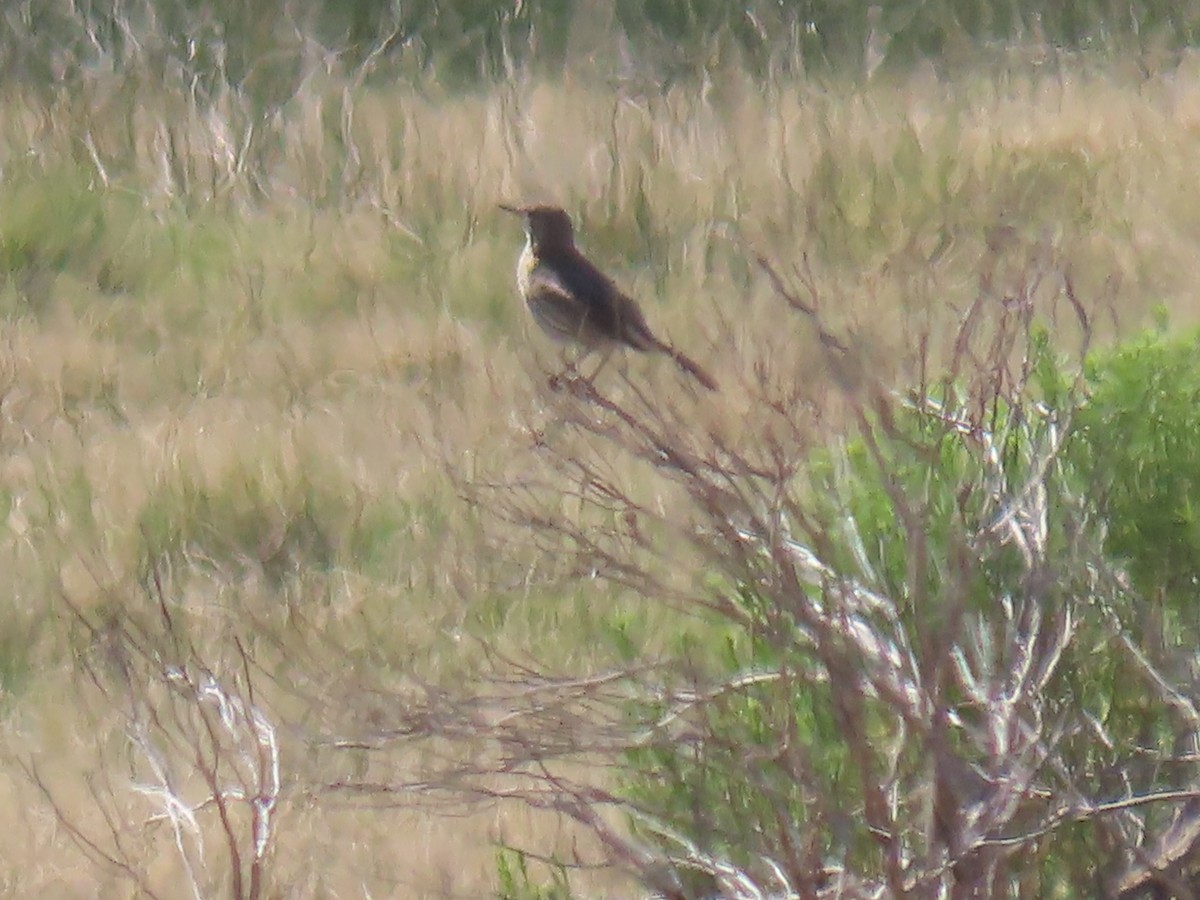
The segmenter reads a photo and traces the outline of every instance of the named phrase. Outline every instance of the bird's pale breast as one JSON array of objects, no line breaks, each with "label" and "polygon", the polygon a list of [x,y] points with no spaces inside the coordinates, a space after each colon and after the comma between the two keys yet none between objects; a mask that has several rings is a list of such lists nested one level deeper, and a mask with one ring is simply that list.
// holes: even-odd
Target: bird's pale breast
[{"label": "bird's pale breast", "polygon": [[528,298],[530,291],[530,281],[532,273],[537,264],[537,259],[534,253],[531,241],[528,237],[522,252],[518,258],[516,270],[516,278],[518,290],[523,298]]}]

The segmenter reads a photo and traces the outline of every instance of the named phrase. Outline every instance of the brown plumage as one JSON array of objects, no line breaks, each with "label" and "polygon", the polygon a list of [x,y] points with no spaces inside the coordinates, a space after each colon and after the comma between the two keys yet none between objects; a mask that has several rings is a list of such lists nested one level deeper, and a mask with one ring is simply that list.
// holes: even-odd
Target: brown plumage
[{"label": "brown plumage", "polygon": [[555,341],[581,345],[586,351],[626,346],[642,352],[659,352],[670,356],[680,368],[709,390],[717,390],[716,381],[694,360],[654,335],[636,302],[626,295],[575,247],[572,221],[564,210],[551,206],[517,207],[502,205],[502,209],[524,217],[528,241],[517,263],[517,286],[537,324]]}]

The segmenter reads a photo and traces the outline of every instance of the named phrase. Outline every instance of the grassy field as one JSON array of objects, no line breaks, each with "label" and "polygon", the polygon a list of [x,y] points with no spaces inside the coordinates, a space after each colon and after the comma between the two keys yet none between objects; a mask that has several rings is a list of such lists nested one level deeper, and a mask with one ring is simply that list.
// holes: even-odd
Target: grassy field
[{"label": "grassy field", "polygon": [[[404,754],[347,753],[321,741],[389,721],[376,689],[469,684],[488,647],[575,673],[598,672],[622,653],[614,623],[652,660],[682,631],[708,626],[634,590],[577,579],[554,548],[506,525],[492,508],[463,499],[463,485],[514,484],[540,473],[539,435],[558,426],[544,383],[556,357],[529,325],[511,282],[520,226],[496,208],[499,201],[554,201],[577,217],[584,247],[642,301],[650,321],[716,373],[722,393],[697,399],[663,360],[628,358],[623,370],[734,439],[756,412],[749,398],[762,360],[795,376],[818,429],[836,430],[835,392],[801,320],[786,320],[751,255],[759,251],[786,268],[806,254],[827,307],[883,369],[903,378],[914,332],[952,327],[987,272],[997,285],[1044,259],[1070,272],[1109,336],[1141,324],[1159,304],[1180,324],[1200,319],[1193,274],[1200,269],[1200,61],[1187,56],[1156,68],[1082,58],[997,62],[947,81],[928,68],[862,85],[719,73],[706,83],[670,86],[523,75],[453,95],[430,83],[359,83],[320,67],[268,118],[231,88],[202,102],[173,83],[99,71],[66,87],[0,87],[0,564],[8,590],[0,594],[1,818],[0,890],[12,896],[128,896],[129,881],[80,847],[63,820],[112,843],[112,822],[140,823],[120,847],[164,896],[176,896],[182,865],[166,823],[139,828],[157,807],[130,785],[120,692],[87,684],[80,667],[120,672],[122,660],[105,658],[104,627],[154,613],[143,587],[150,570],[169,573],[169,594],[197,644],[221,655],[234,635],[249,649],[278,719],[284,784],[270,869],[277,896],[488,896],[496,841],[569,847],[572,832],[553,818],[499,803],[433,817],[408,804],[320,790],[347,777],[382,780],[420,761]],[[647,481],[647,503],[671,517],[670,487]],[[699,579],[681,542],[670,578]],[[198,881],[219,894],[226,883],[219,864]],[[60,818],[35,786],[30,767],[53,794]],[[559,512],[573,515],[568,473]],[[635,484],[635,465],[612,462]]]}]

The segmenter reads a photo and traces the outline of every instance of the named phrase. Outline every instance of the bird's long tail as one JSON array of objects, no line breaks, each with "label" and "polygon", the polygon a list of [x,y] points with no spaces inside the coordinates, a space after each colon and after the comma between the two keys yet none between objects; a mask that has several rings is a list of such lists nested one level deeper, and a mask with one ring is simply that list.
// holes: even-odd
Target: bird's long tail
[{"label": "bird's long tail", "polygon": [[671,357],[681,370],[694,378],[709,391],[719,391],[718,385],[714,378],[701,366],[686,354],[660,339],[652,333],[643,321],[637,329],[627,329],[624,337],[627,344],[640,351],[654,351],[663,353]]},{"label": "bird's long tail", "polygon": [[714,378],[701,366],[687,355],[671,346],[663,344],[661,349],[672,357],[681,370],[694,378],[709,391],[719,391],[718,385]]}]

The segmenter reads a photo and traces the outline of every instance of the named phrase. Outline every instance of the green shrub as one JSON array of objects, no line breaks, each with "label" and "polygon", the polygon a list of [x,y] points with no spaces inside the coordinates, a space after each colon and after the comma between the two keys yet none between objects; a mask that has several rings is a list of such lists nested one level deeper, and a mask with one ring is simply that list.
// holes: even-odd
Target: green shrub
[{"label": "green shrub", "polygon": [[1107,524],[1106,548],[1111,555],[1124,563],[1140,595],[1164,601],[1177,618],[1174,637],[1192,646],[1200,636],[1196,599],[1200,578],[1200,334],[1171,335],[1164,329],[1142,335],[1091,359],[1087,371],[1091,400],[1076,413],[1073,455],[1088,473],[1089,488]]},{"label": "green shrub", "polygon": [[[1109,799],[1167,792],[1194,774],[1185,758],[1193,729],[1187,687],[1154,685],[1184,670],[1196,643],[1197,492],[1200,488],[1200,354],[1194,336],[1145,335],[1089,359],[1086,392],[1075,391],[1041,334],[1029,340],[1029,385],[975,408],[950,387],[863,421],[860,436],[810,457],[782,543],[800,558],[798,584],[777,556],[761,560],[729,595],[741,629],[708,646],[679,648],[687,681],[660,693],[702,699],[651,704],[638,715],[658,724],[658,738],[628,752],[626,790],[637,834],[676,860],[682,897],[712,894],[721,865],[770,885],[780,869],[795,888],[826,866],[886,878],[889,842],[899,841],[916,867],[932,833],[948,841],[952,857],[970,873],[971,841],[1026,833],[1037,837],[1005,844],[1006,889],[1024,896],[1077,896],[1093,889],[1109,837],[1098,823],[1067,824],[1063,809],[1075,810],[1080,822]],[[1012,728],[1038,730],[1053,722],[1053,738],[1026,761]],[[1166,827],[1170,810],[1150,804],[1138,814],[1144,828]],[[896,693],[890,666],[904,673],[927,704]],[[1003,815],[990,806],[998,792],[1011,791]],[[1146,620],[1163,630],[1146,640]],[[928,720],[902,712],[925,708]],[[998,711],[1025,708],[1014,719]]]},{"label": "green shrub", "polygon": [[[787,597],[745,581],[736,592],[745,632],[727,640],[716,664],[719,682],[737,685],[703,706],[703,724],[693,723],[704,739],[684,746],[660,744],[630,753],[629,798],[686,835],[701,853],[763,876],[759,860],[787,858],[798,840],[817,858],[839,858],[858,869],[877,870],[883,865],[878,842],[864,823],[864,760],[847,731],[839,678],[851,678],[861,672],[830,669],[832,659],[856,656],[849,646],[834,649],[804,635],[804,615],[795,604],[835,604],[832,583],[852,583],[856,591],[885,598],[896,615],[847,612],[898,648],[908,647],[922,663],[933,665],[939,648],[963,640],[963,622],[999,625],[1004,599],[1022,596],[1028,574],[1015,547],[997,541],[971,558],[968,547],[998,513],[995,498],[1016,495],[1031,476],[1049,424],[1031,416],[1028,429],[1016,426],[1031,410],[1001,403],[988,414],[1001,424],[994,433],[1004,437],[994,461],[983,444],[928,408],[909,408],[885,429],[876,421],[870,441],[886,437],[873,452],[862,438],[811,458],[802,493],[808,500],[805,544],[829,568],[827,585],[810,584],[803,597]],[[915,782],[928,761],[925,741],[911,740],[889,759],[898,726],[888,698],[862,696],[860,726],[872,745],[870,765],[907,772]],[[1065,595],[1078,585],[1080,566],[1064,558],[1066,517],[1050,522],[1051,562],[1057,583],[1040,602],[1071,602]],[[690,897],[708,890],[707,877],[685,874]],[[963,746],[958,749],[974,764],[973,749]]]}]

